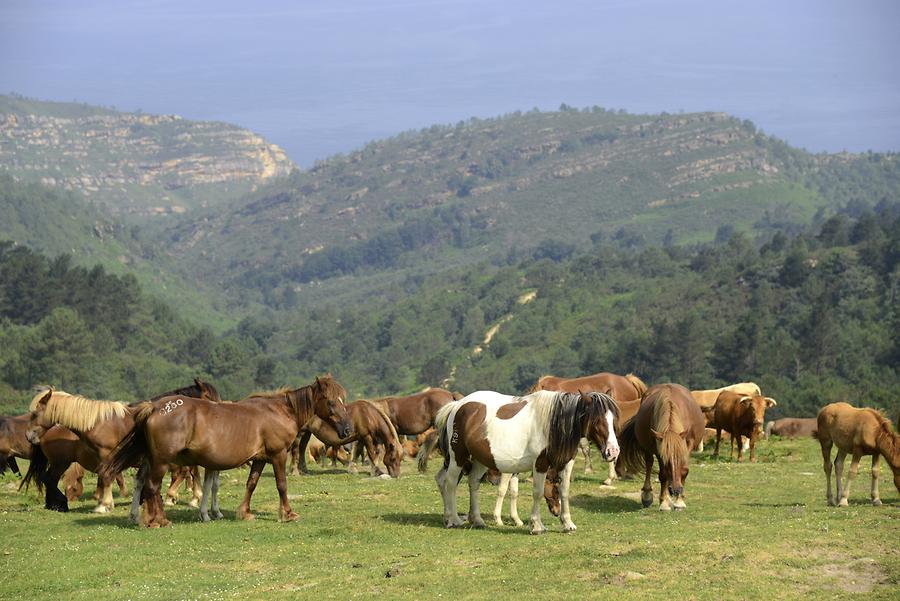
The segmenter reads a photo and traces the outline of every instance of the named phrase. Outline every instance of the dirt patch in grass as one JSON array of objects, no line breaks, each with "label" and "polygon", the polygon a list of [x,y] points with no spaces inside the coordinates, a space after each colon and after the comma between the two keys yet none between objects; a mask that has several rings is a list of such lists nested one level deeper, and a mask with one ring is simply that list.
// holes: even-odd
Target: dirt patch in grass
[{"label": "dirt patch in grass", "polygon": [[837,580],[836,585],[844,591],[850,593],[868,593],[876,586],[888,583],[888,577],[874,559],[868,558],[861,558],[845,563],[828,564],[818,567],[818,571],[826,578]]}]

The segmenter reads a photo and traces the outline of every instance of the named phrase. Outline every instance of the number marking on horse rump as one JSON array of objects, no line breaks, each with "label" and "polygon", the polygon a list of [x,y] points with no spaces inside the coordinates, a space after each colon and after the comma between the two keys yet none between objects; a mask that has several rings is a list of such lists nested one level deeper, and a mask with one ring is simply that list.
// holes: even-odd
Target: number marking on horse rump
[{"label": "number marking on horse rump", "polygon": [[173,401],[169,401],[160,409],[160,413],[163,415],[170,413],[177,408],[183,405],[184,401],[180,398]]}]

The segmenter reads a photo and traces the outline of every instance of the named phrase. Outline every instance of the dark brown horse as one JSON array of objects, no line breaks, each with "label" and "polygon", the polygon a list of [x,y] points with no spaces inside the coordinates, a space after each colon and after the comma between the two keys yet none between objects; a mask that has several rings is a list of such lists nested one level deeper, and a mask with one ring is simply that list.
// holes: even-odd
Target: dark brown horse
[{"label": "dark brown horse", "polygon": [[448,403],[462,396],[440,388],[429,388],[421,392],[407,396],[392,396],[369,400],[387,414],[399,435],[417,435],[432,427],[438,410]]},{"label": "dark brown horse", "polygon": [[25,436],[27,430],[30,414],[25,414],[18,416],[0,416],[0,474],[4,473],[8,466],[15,475],[21,475],[15,458],[31,459],[32,446]]},{"label": "dark brown horse", "polygon": [[355,441],[366,448],[372,468],[372,476],[382,476],[381,470],[377,467],[378,449],[384,448],[384,464],[392,478],[398,478],[400,474],[400,467],[403,457],[403,449],[395,428],[386,414],[372,403],[365,400],[358,400],[346,405],[352,425],[352,431],[349,438],[342,438],[331,424],[316,417],[310,420],[304,427],[305,432],[300,438],[300,442],[294,448],[299,455],[294,461],[300,463],[300,469],[306,473],[305,450],[311,434],[313,434],[326,445],[337,447]]},{"label": "dark brown horse", "polygon": [[[565,378],[549,375],[542,376],[529,392],[544,390],[570,392],[599,392],[610,395],[616,402],[618,406],[620,423],[624,423],[636,414],[640,405],[640,399],[648,388],[646,384],[634,374],[628,374],[624,376],[607,372],[601,372],[591,375],[574,378]],[[585,472],[592,472],[592,464],[590,456],[590,445],[582,440],[581,449],[585,459]],[[610,486],[617,477],[615,466],[615,461],[609,463],[608,477],[603,483]],[[552,478],[556,476],[552,471],[547,478]]]},{"label": "dark brown horse", "polygon": [[[87,470],[96,472],[101,461],[109,456],[125,435],[133,426],[133,415],[135,404],[129,406],[107,401],[96,401],[58,391],[54,393],[50,394],[42,404],[44,393],[38,393],[33,400],[27,437],[36,444],[33,459],[23,482],[26,487],[33,481],[39,490],[46,486],[45,507],[59,511],[68,511],[66,497],[58,488],[59,480],[72,462],[78,462]],[[217,391],[211,384],[195,379],[193,386],[176,389],[166,394],[181,395],[199,395],[217,401],[221,400]],[[105,513],[113,508],[111,481],[98,478],[98,487],[104,493],[94,512]],[[121,494],[127,494],[124,487],[120,485]],[[47,405],[55,398],[49,411]],[[134,505],[131,512],[137,512]]]},{"label": "dark brown horse", "polygon": [[703,438],[705,421],[702,412],[686,388],[677,384],[662,384],[651,387],[645,394],[640,408],[635,416],[625,424],[620,435],[621,453],[619,457],[620,467],[632,471],[645,470],[645,481],[642,490],[642,505],[649,508],[653,501],[651,474],[655,456],[659,464],[660,496],[660,511],[685,509],[684,484],[688,475],[690,452],[697,447]]},{"label": "dark brown horse", "polygon": [[145,506],[145,523],[150,527],[168,526],[160,496],[161,480],[171,465],[199,465],[214,471],[230,469],[252,462],[245,495],[237,511],[238,519],[254,519],[250,509],[250,500],[266,463],[273,464],[276,484],[280,499],[279,516],[282,521],[293,521],[299,517],[290,507],[287,494],[286,466],[289,449],[299,431],[314,415],[331,423],[343,437],[350,433],[349,416],[342,402],[347,392],[332,377],[326,376],[307,386],[295,390],[285,389],[254,395],[237,403],[215,403],[200,399],[168,397],[138,405],[134,418],[135,427],[123,440],[111,457],[100,466],[100,473],[107,476],[143,460],[145,464],[138,473],[135,485],[142,484],[141,498]]}]

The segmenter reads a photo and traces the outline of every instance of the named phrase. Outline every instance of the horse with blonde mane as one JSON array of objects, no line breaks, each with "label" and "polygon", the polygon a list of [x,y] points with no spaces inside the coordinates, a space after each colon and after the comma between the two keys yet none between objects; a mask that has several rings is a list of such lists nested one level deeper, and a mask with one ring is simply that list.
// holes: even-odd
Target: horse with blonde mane
[{"label": "horse with blonde mane", "polygon": [[[477,494],[481,479],[490,468],[504,474],[532,470],[534,483],[530,533],[539,534],[546,532],[540,516],[540,505],[547,472],[552,466],[561,473],[560,493],[561,505],[560,520],[565,531],[574,531],[569,504],[569,488],[571,472],[580,439],[586,436],[597,442],[607,459],[615,458],[619,451],[615,433],[618,410],[612,398],[602,393],[574,393],[539,391],[523,397],[514,397],[490,391],[479,391],[444,406],[437,413],[435,427],[439,434],[439,443],[445,462],[435,477],[443,498],[445,527],[459,527],[463,523],[456,511],[456,490],[461,476],[468,472],[470,499],[468,520],[475,527],[480,528],[486,525],[480,514]],[[420,470],[425,470],[422,460],[430,450],[423,447],[420,457]]]},{"label": "horse with blonde mane", "polygon": [[651,387],[644,396],[640,409],[623,427],[620,435],[621,451],[619,462],[622,468],[636,471],[645,469],[645,480],[641,495],[642,505],[648,508],[653,502],[651,474],[655,458],[659,465],[660,497],[660,511],[685,509],[684,486],[689,470],[690,453],[704,437],[704,419],[702,413],[686,388],[677,384],[662,384]]},{"label": "horse with blonde mane", "polygon": [[169,397],[137,405],[134,420],[134,427],[118,446],[112,456],[100,465],[100,474],[108,476],[140,461],[144,462],[138,473],[135,486],[140,488],[148,527],[169,526],[160,497],[161,480],[171,465],[197,465],[208,468],[203,490],[216,502],[218,475],[211,477],[212,473],[241,466],[250,461],[251,465],[244,498],[237,511],[237,518],[246,520],[255,519],[250,509],[251,498],[266,463],[273,464],[276,487],[280,498],[279,519],[285,523],[300,518],[291,508],[287,492],[286,466],[289,449],[299,431],[314,415],[330,423],[345,437],[350,431],[349,417],[343,403],[347,391],[329,375],[315,380],[312,384],[296,389],[282,388],[268,393],[256,394],[235,403],[214,403],[200,399]]},{"label": "horse with blonde mane", "polygon": [[[619,411],[619,419],[622,424],[632,417],[637,411],[640,405],[641,398],[649,387],[632,372],[624,376],[607,372],[601,372],[591,375],[573,378],[565,378],[549,375],[543,375],[529,391],[545,390],[571,392],[601,392],[609,395],[616,401]],[[590,447],[586,440],[582,440],[580,447],[585,459],[585,473],[592,472],[592,464],[590,454]],[[615,461],[608,463],[608,476],[603,484],[610,485],[618,478],[615,467]]]},{"label": "horse with blonde mane", "polygon": [[[85,469],[95,472],[102,461],[109,457],[125,435],[133,426],[134,405],[126,405],[120,402],[95,400],[51,389],[46,392],[40,392],[32,399],[29,426],[26,436],[35,445],[32,462],[22,484],[27,487],[34,481],[39,491],[46,486],[46,508],[60,511],[68,511],[67,497],[58,489],[58,481],[72,462],[79,462]],[[193,385],[174,390],[165,394],[178,395],[197,395],[215,402],[222,400],[214,386],[195,378]],[[111,479],[98,478],[98,487],[104,492],[94,512],[107,513],[113,509]],[[120,485],[121,494],[127,495],[124,486]],[[137,510],[132,498],[132,513]]]},{"label": "horse with blonde mane", "polygon": [[[835,502],[831,486],[831,446],[837,446],[838,451],[834,461],[838,506],[847,506],[851,483],[856,476],[861,456],[872,455],[871,501],[873,505],[882,505],[878,490],[879,460],[882,455],[892,469],[895,486],[900,493],[900,435],[892,431],[890,420],[873,408],[855,408],[844,402],[828,404],[819,411],[817,418],[817,437],[821,446],[824,470],[826,475],[826,497],[829,505],[834,506]],[[842,485],[843,466],[847,454],[853,455],[845,487]]]}]

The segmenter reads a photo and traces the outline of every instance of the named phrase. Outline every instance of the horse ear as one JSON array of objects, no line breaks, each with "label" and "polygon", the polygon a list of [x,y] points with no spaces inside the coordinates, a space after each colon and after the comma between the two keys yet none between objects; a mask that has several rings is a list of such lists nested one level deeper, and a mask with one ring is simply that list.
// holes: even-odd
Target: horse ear
[{"label": "horse ear", "polygon": [[748,396],[743,396],[739,401],[742,405],[747,405],[752,401],[752,397]]},{"label": "horse ear", "polygon": [[51,398],[51,397],[53,393],[53,386],[49,387],[44,396],[40,399],[38,404],[43,406],[47,404]]},{"label": "horse ear", "polygon": [[202,384],[198,377],[194,377],[194,381],[195,385],[201,388],[204,386]]},{"label": "horse ear", "polygon": [[662,440],[663,436],[663,434],[651,428],[651,431],[658,440]]},{"label": "horse ear", "polygon": [[772,407],[777,405],[776,401],[770,397],[766,397],[765,399],[767,407]]}]

